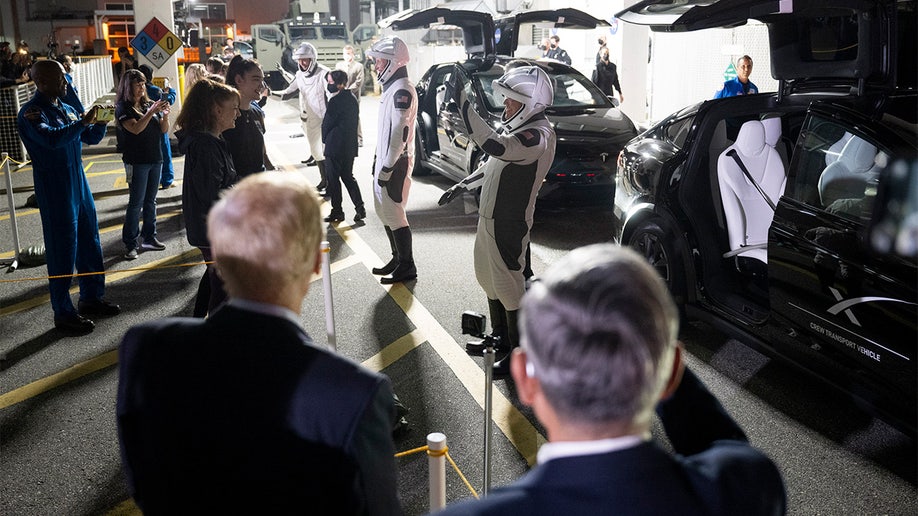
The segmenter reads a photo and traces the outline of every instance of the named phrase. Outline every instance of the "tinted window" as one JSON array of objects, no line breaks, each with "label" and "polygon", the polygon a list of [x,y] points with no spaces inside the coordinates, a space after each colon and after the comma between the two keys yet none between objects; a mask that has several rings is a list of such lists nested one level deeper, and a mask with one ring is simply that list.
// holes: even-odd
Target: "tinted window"
[{"label": "tinted window", "polygon": [[694,122],[694,116],[690,117],[674,120],[668,124],[663,128],[663,139],[677,147],[682,148]]},{"label": "tinted window", "polygon": [[[590,81],[580,74],[555,74],[549,73],[549,77],[553,80],[554,91],[553,108],[575,107],[609,107],[610,101]],[[493,111],[503,109],[503,97],[494,94],[491,82],[503,75],[503,67],[495,66],[490,71],[477,73],[476,78],[485,95],[489,110]]]},{"label": "tinted window", "polygon": [[889,155],[874,142],[835,121],[815,116],[809,119],[801,134],[802,147],[796,167],[795,189],[789,196],[807,204],[834,214],[853,219],[869,219],[876,193],[876,184],[879,172],[889,162]]},{"label": "tinted window", "polygon": [[348,40],[348,36],[347,32],[343,26],[336,26],[334,27],[326,27],[322,28],[322,33],[325,39]]},{"label": "tinted window", "polygon": [[304,39],[307,40],[314,40],[318,39],[318,30],[314,27],[289,27],[291,41],[300,40]]}]

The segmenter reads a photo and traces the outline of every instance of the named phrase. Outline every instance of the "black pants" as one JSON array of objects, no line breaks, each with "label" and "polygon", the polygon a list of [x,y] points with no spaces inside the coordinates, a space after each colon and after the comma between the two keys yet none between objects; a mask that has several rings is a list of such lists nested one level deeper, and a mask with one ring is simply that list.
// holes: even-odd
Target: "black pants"
[{"label": "black pants", "polygon": [[[206,266],[204,274],[200,281],[194,308],[193,317],[202,318],[213,312],[227,300],[227,295],[223,287],[223,282],[219,275],[214,268],[212,264]],[[209,248],[199,247],[205,261],[212,261],[213,258]]]},{"label": "black pants", "polygon": [[326,190],[331,199],[332,208],[332,212],[339,213],[343,212],[342,205],[342,194],[341,183],[343,183],[349,194],[349,196],[356,209],[362,209],[364,205],[358,183],[353,176],[353,169],[354,157],[341,158],[325,155],[325,161],[327,180],[327,185]]}]

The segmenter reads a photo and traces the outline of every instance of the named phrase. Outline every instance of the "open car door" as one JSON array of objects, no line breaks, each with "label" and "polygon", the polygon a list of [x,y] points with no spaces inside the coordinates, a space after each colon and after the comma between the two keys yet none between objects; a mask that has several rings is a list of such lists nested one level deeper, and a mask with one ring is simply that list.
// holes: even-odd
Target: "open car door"
[{"label": "open car door", "polygon": [[579,10],[571,8],[565,8],[556,10],[545,10],[524,12],[511,16],[500,18],[494,21],[495,27],[496,51],[498,55],[513,56],[518,46],[519,28],[522,24],[533,23],[552,28],[591,29],[610,25],[607,21],[596,18],[591,15]]},{"label": "open car door", "polygon": [[895,0],[643,0],[615,15],[624,22],[647,26],[657,32],[680,32],[716,28],[728,28],[744,25],[750,18],[766,23],[769,34],[772,76],[779,81],[801,86],[806,82],[831,80],[836,84],[850,84],[862,91],[867,83],[888,87],[895,79],[889,68],[894,59],[896,22]]},{"label": "open car door", "polygon": [[390,28],[397,31],[444,26],[454,26],[462,29],[464,46],[469,58],[476,57],[486,59],[495,55],[494,22],[490,14],[486,13],[436,7],[420,11],[414,10],[406,10],[379,21],[378,25],[382,28]]}]

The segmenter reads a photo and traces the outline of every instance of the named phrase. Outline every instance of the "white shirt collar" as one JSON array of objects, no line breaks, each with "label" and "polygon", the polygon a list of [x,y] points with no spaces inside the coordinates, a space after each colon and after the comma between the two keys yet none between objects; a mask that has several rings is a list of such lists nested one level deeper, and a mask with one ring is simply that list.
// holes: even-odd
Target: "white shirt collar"
[{"label": "white shirt collar", "polygon": [[303,328],[297,314],[287,308],[278,305],[263,303],[245,299],[233,298],[228,301],[228,304],[240,309],[286,319],[295,324],[299,328]]},{"label": "white shirt collar", "polygon": [[602,454],[634,447],[650,439],[650,434],[645,435],[630,435],[621,437],[587,441],[569,441],[547,442],[540,447],[537,454],[537,462],[541,464],[554,459],[587,455]]}]

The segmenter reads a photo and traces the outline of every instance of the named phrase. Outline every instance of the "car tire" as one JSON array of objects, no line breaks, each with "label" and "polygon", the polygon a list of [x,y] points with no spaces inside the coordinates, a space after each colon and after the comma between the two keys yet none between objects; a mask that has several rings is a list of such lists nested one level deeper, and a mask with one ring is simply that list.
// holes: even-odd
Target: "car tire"
[{"label": "car tire", "polygon": [[642,222],[635,229],[628,240],[628,245],[644,258],[657,272],[664,280],[676,303],[682,313],[682,307],[685,302],[685,272],[676,251],[677,247],[676,237],[670,229],[660,219],[650,219]]}]

